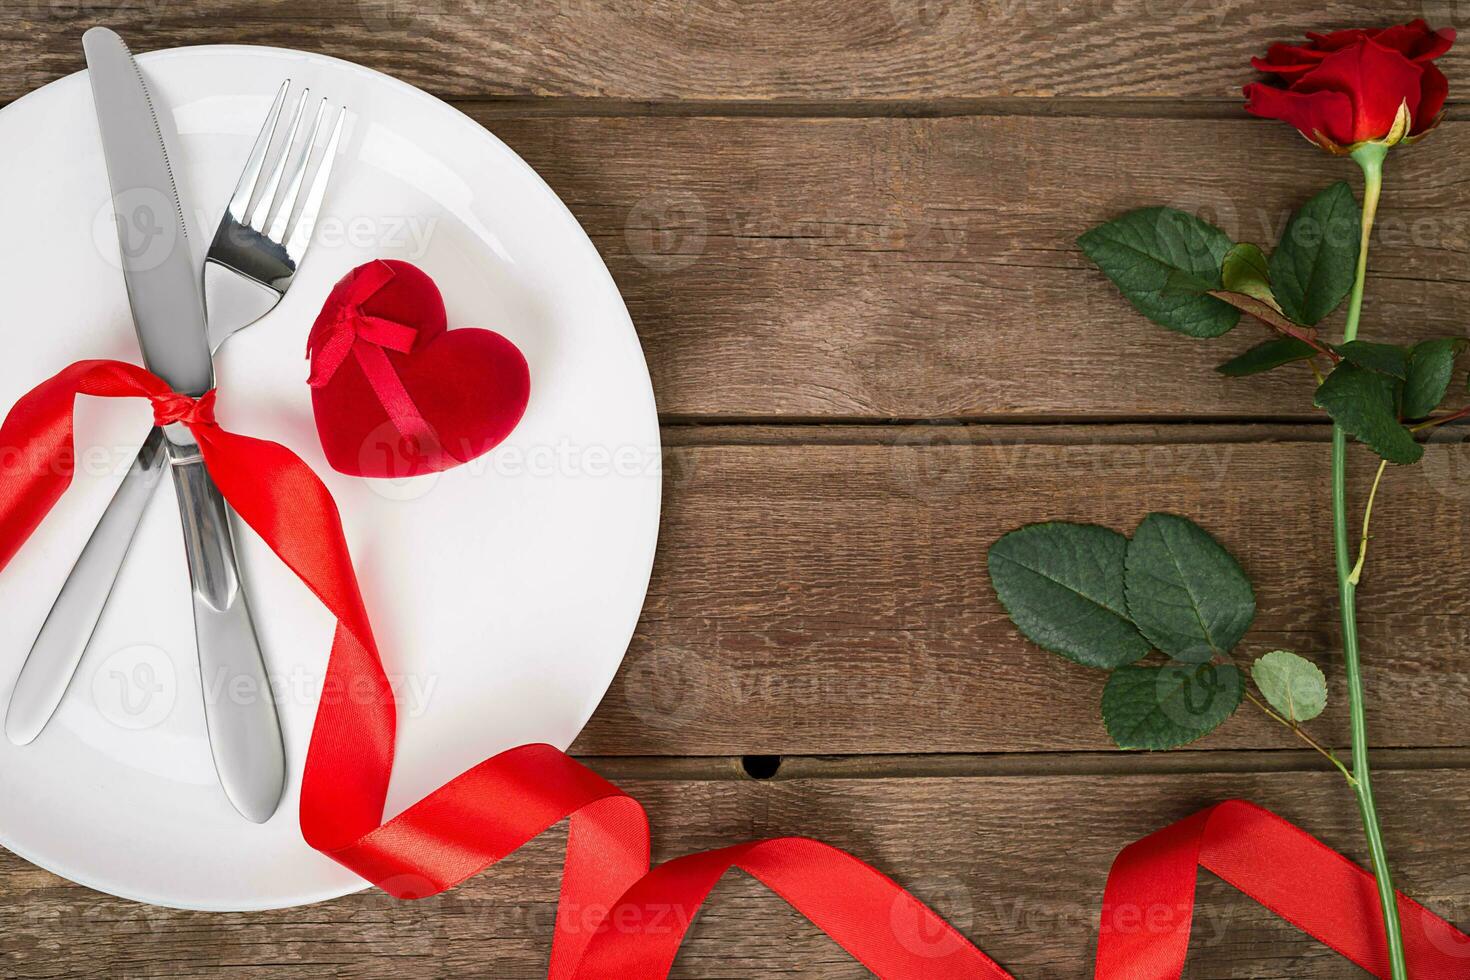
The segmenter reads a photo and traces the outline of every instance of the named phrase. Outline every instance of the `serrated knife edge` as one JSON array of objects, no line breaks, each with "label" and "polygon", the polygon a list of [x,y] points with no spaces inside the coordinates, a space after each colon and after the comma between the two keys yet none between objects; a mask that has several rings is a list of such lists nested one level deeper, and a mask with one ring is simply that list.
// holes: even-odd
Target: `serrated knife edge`
[{"label": "serrated knife edge", "polygon": [[154,135],[163,151],[163,163],[167,175],[179,230],[184,239],[188,238],[187,225],[172,166],[167,153],[166,144],[149,89],[140,67],[125,40],[114,33],[120,46],[127,55],[135,74],[149,114],[153,124]]}]

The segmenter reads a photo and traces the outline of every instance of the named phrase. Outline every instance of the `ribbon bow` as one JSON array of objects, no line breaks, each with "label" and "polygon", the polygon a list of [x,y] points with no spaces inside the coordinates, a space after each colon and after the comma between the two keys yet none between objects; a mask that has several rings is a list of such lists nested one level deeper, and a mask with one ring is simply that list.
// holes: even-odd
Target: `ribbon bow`
[{"label": "ribbon bow", "polygon": [[[72,481],[74,396],[147,397],[159,422],[188,425],[222,497],[338,620],[323,687],[356,692],[353,698],[323,699],[318,709],[303,776],[300,821],[306,843],[399,898],[421,898],[448,889],[570,818],[564,872],[549,971],[552,980],[665,978],[695,914],[720,876],[738,867],[768,886],[880,977],[902,980],[1010,980],[1010,975],[899,885],[857,858],[815,840],[787,837],[686,855],[649,870],[649,825],[638,801],[551,745],[524,745],[501,753],[460,774],[385,823],[383,809],[393,765],[397,710],[363,603],[335,503],[323,483],[299,457],[279,444],[230,432],[214,423],[212,390],[196,400],[176,393],[147,370],[114,360],[76,362],[22,397],[0,427],[0,570],[10,561]],[[1178,980],[1187,948],[1197,866],[1204,866],[1379,977],[1388,976],[1381,917],[1370,874],[1274,814],[1233,800],[1187,818],[1124,849],[1109,876],[1096,960],[1098,980]],[[1408,960],[1415,980],[1461,980],[1470,974],[1470,937],[1401,895]],[[1141,929],[1131,915],[1161,905],[1170,915]]]},{"label": "ribbon bow", "polygon": [[[321,337],[315,331],[308,351],[312,358],[312,368],[308,383],[313,387],[323,387],[330,381],[349,354],[357,353],[358,363],[363,363],[363,354],[371,355],[371,348],[384,348],[405,354],[411,351],[418,329],[384,318],[363,313],[361,303],[352,307],[340,317],[319,329]],[[358,353],[360,344],[363,352]]]},{"label": "ribbon bow", "polygon": [[364,312],[364,306],[394,278],[395,273],[386,263],[379,261],[360,267],[353,279],[355,302],[346,305],[338,318],[317,325],[309,335],[307,349],[312,368],[307,383],[314,388],[325,387],[337,374],[349,356],[353,357],[393,426],[409,444],[408,452],[433,457],[442,453],[439,441],[403,384],[387,354],[389,350],[403,355],[411,352],[418,333],[415,327]]}]

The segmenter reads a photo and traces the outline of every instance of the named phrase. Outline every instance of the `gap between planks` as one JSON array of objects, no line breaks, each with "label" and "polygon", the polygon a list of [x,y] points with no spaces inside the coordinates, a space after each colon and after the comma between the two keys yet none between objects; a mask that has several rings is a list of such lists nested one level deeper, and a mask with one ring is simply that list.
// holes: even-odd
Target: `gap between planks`
[{"label": "gap between planks", "polygon": [[[662,416],[661,435],[666,448],[692,448],[726,446],[802,446],[867,445],[901,447],[937,447],[1041,445],[1158,445],[1312,443],[1330,443],[1332,428],[1325,419],[1258,421],[1156,417],[1118,419],[1089,417],[1038,420],[1012,417],[978,420],[862,419],[777,417],[700,419]],[[1458,426],[1449,424],[1437,437],[1456,441]]]},{"label": "gap between planks", "polygon": [[[958,754],[907,754],[780,757],[779,769],[769,781],[804,779],[860,779],[1158,775],[1163,774],[1262,773],[1333,770],[1331,765],[1310,749],[1296,750],[1191,750],[1151,753],[1114,751]],[[610,780],[681,780],[702,781],[755,780],[746,773],[740,756],[577,756],[579,760]],[[1374,748],[1374,771],[1470,770],[1470,746],[1426,748]],[[1350,763],[1350,752],[1343,752],[1344,761]]]},{"label": "gap between planks", "polygon": [[[1235,96],[1217,99],[1066,97],[1002,97],[895,100],[862,99],[842,100],[638,100],[577,97],[495,97],[448,100],[452,105],[479,119],[558,117],[617,118],[625,117],[834,119],[1017,116],[1049,118],[1081,118],[1210,120],[1246,118],[1243,99]],[[1451,103],[1445,109],[1445,120],[1470,119],[1470,104]]]},{"label": "gap between planks", "polygon": [[[451,104],[478,118],[575,117],[623,118],[629,117],[843,119],[872,118],[935,118],[981,116],[1198,119],[1205,120],[1239,118],[1243,112],[1241,99],[983,97],[898,100],[864,99],[840,100],[636,100],[575,97],[489,97],[481,99],[454,99]],[[1459,107],[1451,106],[1445,117],[1452,118]],[[1470,106],[1465,107],[1465,116],[1470,119]]]},{"label": "gap between planks", "polygon": [[[1071,97],[992,97],[895,100],[867,99],[837,100],[650,100],[557,96],[493,96],[481,98],[449,98],[444,101],[479,120],[546,118],[712,118],[828,119],[996,117],[1211,120],[1246,119],[1242,99],[1234,97],[1214,99]],[[1445,111],[1446,121],[1470,120],[1470,103],[1449,103]],[[11,102],[0,100],[0,110]]]}]

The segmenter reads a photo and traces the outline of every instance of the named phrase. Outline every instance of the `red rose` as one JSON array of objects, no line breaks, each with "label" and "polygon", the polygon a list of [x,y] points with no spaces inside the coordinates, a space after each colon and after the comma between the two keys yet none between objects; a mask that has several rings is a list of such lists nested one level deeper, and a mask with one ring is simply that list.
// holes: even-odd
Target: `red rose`
[{"label": "red rose", "polygon": [[1448,81],[1432,62],[1449,50],[1455,39],[1454,29],[1431,30],[1423,19],[1380,30],[1349,29],[1326,34],[1309,34],[1307,45],[1272,44],[1265,59],[1251,59],[1255,69],[1277,76],[1272,82],[1246,85],[1247,111],[1259,116],[1287,121],[1313,142],[1333,152],[1343,152],[1358,143],[1389,138],[1402,106],[1408,110],[1408,138],[1420,137],[1438,123],[1448,92]]}]

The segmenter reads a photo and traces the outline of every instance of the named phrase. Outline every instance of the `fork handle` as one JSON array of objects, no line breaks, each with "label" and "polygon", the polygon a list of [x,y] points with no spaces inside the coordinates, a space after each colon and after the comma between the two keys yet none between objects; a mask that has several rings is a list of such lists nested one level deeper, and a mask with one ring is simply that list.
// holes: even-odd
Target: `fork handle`
[{"label": "fork handle", "polygon": [[163,433],[155,427],[149,435],[80,554],[37,635],[14,689],[5,720],[6,734],[13,743],[25,746],[41,734],[62,700],[97,625],[149,500],[161,479],[166,459]]},{"label": "fork handle", "polygon": [[187,433],[171,426],[167,443],[183,527],[192,591],[196,638],[210,745],[220,782],[232,805],[247,819],[260,824],[274,815],[285,789],[285,763],[283,741],[272,690],[238,570],[226,504],[205,467],[198,448]]}]

